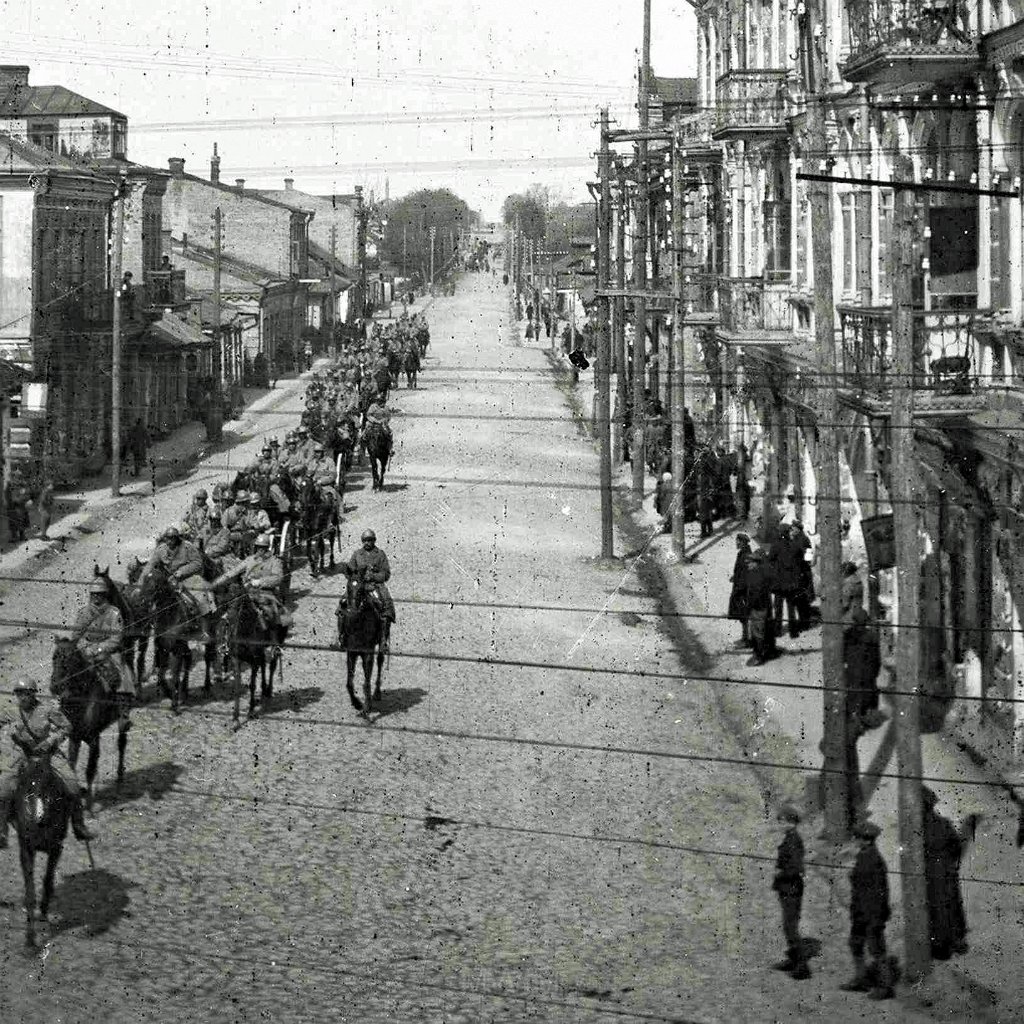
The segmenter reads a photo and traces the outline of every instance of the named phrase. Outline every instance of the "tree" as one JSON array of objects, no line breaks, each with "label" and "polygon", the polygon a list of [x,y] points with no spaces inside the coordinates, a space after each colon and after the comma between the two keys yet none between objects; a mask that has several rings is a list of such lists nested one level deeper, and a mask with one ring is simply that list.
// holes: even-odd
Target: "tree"
[{"label": "tree", "polygon": [[472,225],[472,214],[467,204],[448,189],[429,189],[418,191],[390,203],[386,212],[387,222],[382,243],[386,259],[409,275],[417,271],[423,281],[429,279],[431,247],[430,228],[436,228],[436,240],[434,244],[435,274],[438,274],[453,255],[453,239],[456,245],[460,231]]},{"label": "tree", "polygon": [[540,240],[544,238],[546,226],[546,206],[543,197],[537,195],[538,187],[534,186],[529,193],[514,194],[506,197],[503,206],[503,220],[506,226],[515,227],[518,218],[520,229],[527,238]]},{"label": "tree", "polygon": [[560,202],[549,207],[547,218],[546,245],[549,249],[556,251],[568,251],[573,240],[595,238],[595,211],[593,203],[571,204]]}]

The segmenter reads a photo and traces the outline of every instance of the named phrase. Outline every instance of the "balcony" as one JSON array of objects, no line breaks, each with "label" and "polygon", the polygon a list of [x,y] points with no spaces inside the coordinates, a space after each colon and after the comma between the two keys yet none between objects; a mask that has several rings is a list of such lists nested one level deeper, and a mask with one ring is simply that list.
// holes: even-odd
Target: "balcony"
[{"label": "balcony", "polygon": [[717,92],[716,119],[713,137],[719,139],[769,135],[782,135],[786,133],[786,106],[783,93],[788,71],[781,69],[739,69],[728,72],[717,79]]},{"label": "balcony", "polygon": [[851,81],[899,87],[953,80],[972,73],[981,67],[977,25],[977,3],[966,0],[847,0],[851,42],[849,56],[843,68],[843,75]]},{"label": "balcony", "polygon": [[144,306],[159,310],[187,305],[186,284],[186,270],[145,270],[145,293]]},{"label": "balcony", "polygon": [[723,278],[719,279],[718,295],[721,332],[725,340],[736,342],[778,342],[791,341],[793,337],[793,310],[789,298],[791,289],[788,283],[775,284],[760,278]]},{"label": "balcony", "polygon": [[710,326],[719,324],[719,283],[722,276],[712,273],[686,271],[684,279],[684,294],[687,310],[684,321],[687,326]]},{"label": "balcony", "polygon": [[721,146],[712,138],[716,128],[716,116],[714,111],[708,110],[681,116],[675,123],[677,142],[685,164],[696,165],[719,162],[721,158]]},{"label": "balcony", "polygon": [[[916,364],[913,385],[922,394],[916,410],[921,416],[971,412],[984,406],[989,388],[1008,386],[1006,365],[999,342],[979,329],[988,315],[983,310],[914,310],[913,315],[913,340]],[[892,307],[865,307],[839,306],[840,328],[840,388],[861,393],[869,398],[881,399],[889,395],[895,382],[892,342]]]}]

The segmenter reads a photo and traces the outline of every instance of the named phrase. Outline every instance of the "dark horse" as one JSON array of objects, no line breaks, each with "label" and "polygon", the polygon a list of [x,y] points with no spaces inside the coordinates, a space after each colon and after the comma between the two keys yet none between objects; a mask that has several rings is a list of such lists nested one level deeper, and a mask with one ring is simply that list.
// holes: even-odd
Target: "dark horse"
[{"label": "dark horse", "polygon": [[304,539],[306,556],[314,579],[324,571],[325,557],[329,549],[329,564],[332,571],[335,566],[335,545],[339,528],[338,509],[309,475],[302,478],[298,495],[302,535]]},{"label": "dark horse", "polygon": [[[186,599],[171,582],[169,575],[163,564],[158,562],[150,570],[141,583],[140,598],[154,625],[158,688],[171,699],[173,710],[177,713],[181,704],[187,701],[189,676],[193,659],[188,640],[195,635],[198,627],[196,611],[186,604]],[[211,639],[204,647],[207,672],[206,677],[208,689],[211,668],[216,671],[217,654],[215,641]],[[167,681],[168,668],[170,672],[171,686]]]},{"label": "dark horse", "polygon": [[255,599],[248,588],[235,583],[229,593],[221,627],[225,648],[237,667],[243,662],[250,667],[249,689],[250,693],[249,716],[254,715],[256,707],[256,677],[258,671],[261,679],[261,703],[265,709],[269,707],[273,694],[274,675],[281,661],[281,649],[286,639],[288,630],[286,626],[264,627]]},{"label": "dark horse", "polygon": [[50,764],[48,757],[32,757],[19,776],[15,792],[13,817],[18,837],[20,859],[24,882],[26,923],[25,945],[30,948],[36,948],[36,918],[35,856],[43,852],[48,857],[39,907],[40,919],[46,921],[53,892],[56,872],[66,838],[72,811],[71,801]]},{"label": "dark horse", "polygon": [[101,734],[116,721],[118,728],[118,753],[117,786],[123,782],[127,735],[130,728],[129,710],[131,698],[125,694],[111,693],[101,676],[79,651],[71,638],[57,638],[52,657],[51,692],[58,699],[61,710],[70,723],[68,759],[73,768],[76,764],[80,746],[84,742],[89,749],[86,771],[86,802],[91,807],[94,782],[98,766]]},{"label": "dark horse", "polygon": [[127,583],[121,584],[111,578],[108,565],[104,570],[94,563],[94,576],[106,582],[109,602],[120,611],[123,625],[122,657],[125,663],[134,673],[136,700],[142,699],[142,682],[145,677],[145,663],[151,625],[141,600],[138,582],[144,565],[137,560],[133,560],[133,564],[129,566]]},{"label": "dark horse", "polygon": [[369,458],[373,481],[372,490],[383,490],[385,472],[391,456],[391,442],[387,432],[381,424],[370,420],[364,428],[361,439],[361,444]]},{"label": "dark horse", "polygon": [[415,345],[410,345],[404,360],[404,368],[406,375],[408,388],[418,388],[418,375],[421,365],[420,357],[418,349]]},{"label": "dark horse", "polygon": [[[343,562],[347,579],[345,604],[339,604],[336,614],[338,620],[339,646],[347,655],[346,686],[353,706],[366,718],[371,710],[371,683],[375,653],[378,671],[372,699],[380,701],[383,665],[388,649],[391,623],[383,616],[371,597],[364,570],[355,573]],[[353,683],[357,659],[361,659],[364,673],[364,698],[361,702],[355,695]]]},{"label": "dark horse", "polygon": [[390,385],[396,389],[398,386],[400,373],[403,367],[403,358],[401,352],[397,349],[391,349],[388,353],[388,366],[390,377]]}]

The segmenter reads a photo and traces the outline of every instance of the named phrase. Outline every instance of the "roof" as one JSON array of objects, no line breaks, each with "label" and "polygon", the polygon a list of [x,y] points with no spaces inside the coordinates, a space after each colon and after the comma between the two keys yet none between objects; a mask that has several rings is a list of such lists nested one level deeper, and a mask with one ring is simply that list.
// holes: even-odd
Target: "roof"
[{"label": "roof", "polygon": [[68,117],[98,115],[102,116],[125,117],[122,113],[59,85],[29,86],[19,84],[0,98],[0,116],[9,117]]},{"label": "roof", "polygon": [[212,339],[208,338],[194,325],[183,320],[178,316],[165,314],[162,318],[152,323],[149,328],[149,332],[154,340],[161,342],[172,347],[208,346],[212,344]]},{"label": "roof", "polygon": [[308,212],[331,212],[340,207],[352,209],[350,203],[346,201],[347,197],[338,196],[332,197],[317,196],[294,189],[275,190],[261,189],[255,191],[267,198],[296,210]]},{"label": "roof", "polygon": [[42,148],[0,132],[0,172],[11,173],[49,169],[74,171],[79,174],[89,174],[89,171],[83,164],[55,154]]},{"label": "roof", "polygon": [[650,89],[651,94],[660,98],[664,103],[672,105],[691,105],[695,107],[698,101],[697,78],[673,78],[653,75],[651,80]]},{"label": "roof", "polygon": [[[332,256],[327,250],[310,239],[308,245],[308,255],[310,259],[324,265],[329,275]],[[333,259],[336,275],[341,277],[346,285],[350,285],[352,281],[352,275],[358,272],[355,268],[350,268],[341,260],[336,255]]]},{"label": "roof", "polygon": [[20,390],[21,385],[31,379],[31,374],[16,363],[6,360],[0,360],[0,393],[8,394]]}]

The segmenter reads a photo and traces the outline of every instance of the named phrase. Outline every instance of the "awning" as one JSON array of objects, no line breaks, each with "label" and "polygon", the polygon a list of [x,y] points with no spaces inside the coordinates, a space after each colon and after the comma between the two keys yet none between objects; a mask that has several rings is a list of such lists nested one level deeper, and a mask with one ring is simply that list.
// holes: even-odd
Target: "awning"
[{"label": "awning", "polygon": [[171,348],[182,348],[208,346],[213,344],[212,339],[207,337],[195,326],[186,322],[175,316],[166,316],[151,324],[142,341],[143,347],[151,342]]}]

